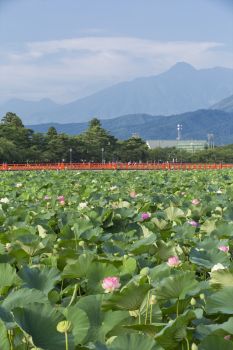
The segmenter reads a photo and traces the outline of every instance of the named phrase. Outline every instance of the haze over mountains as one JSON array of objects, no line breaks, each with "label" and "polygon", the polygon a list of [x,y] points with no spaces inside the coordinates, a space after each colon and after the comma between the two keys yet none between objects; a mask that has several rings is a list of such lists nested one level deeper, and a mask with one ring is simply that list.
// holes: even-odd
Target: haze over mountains
[{"label": "haze over mountains", "polygon": [[53,122],[62,123],[74,123],[85,122],[94,117],[102,119],[108,119],[123,115],[134,114],[169,115],[174,114],[178,114],[205,108],[209,108],[233,93],[233,69],[219,67],[208,69],[202,69],[198,70],[186,63],[178,63],[166,72],[156,76],[138,78],[129,82],[123,82],[103,90],[84,98],[63,105],[59,105],[48,99],[46,99],[36,102],[13,99],[0,106],[0,115],[2,116],[9,111],[16,113],[21,117],[24,123],[29,125]]},{"label": "haze over mountains", "polygon": [[218,110],[222,110],[226,112],[233,112],[233,95],[230,96],[220,101],[216,104],[215,104],[210,108]]},{"label": "haze over mountains", "polygon": [[[207,140],[207,133],[214,133],[215,144],[228,144],[233,143],[233,113],[227,113],[223,111],[207,109],[209,110],[202,110],[164,117],[165,116],[154,116],[146,114],[139,114],[127,115],[107,120],[102,120],[101,123],[104,128],[119,139],[127,139],[131,137],[133,133],[137,133],[141,137],[146,140],[151,139],[176,139],[177,135],[177,124],[183,124],[182,139],[200,139]],[[32,129],[38,132],[46,132],[50,126],[54,126],[58,132],[63,132],[69,134],[79,134],[84,131],[88,127],[88,123],[76,123],[66,124],[50,123],[31,126]]]}]

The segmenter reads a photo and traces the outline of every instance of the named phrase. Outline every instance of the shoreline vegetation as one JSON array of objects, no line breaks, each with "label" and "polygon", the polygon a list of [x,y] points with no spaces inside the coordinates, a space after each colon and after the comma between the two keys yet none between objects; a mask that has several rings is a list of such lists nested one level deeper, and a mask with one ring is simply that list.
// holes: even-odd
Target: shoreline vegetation
[{"label": "shoreline vegetation", "polygon": [[202,151],[190,152],[174,148],[161,148],[149,149],[145,141],[139,137],[133,136],[127,140],[118,140],[102,127],[100,121],[96,118],[91,120],[86,131],[78,135],[68,135],[64,133],[58,133],[54,127],[50,127],[46,133],[39,133],[27,128],[23,125],[22,121],[16,114],[8,112],[2,119],[0,126],[0,163],[18,163],[63,162],[124,162],[155,162],[159,163],[166,162],[197,163],[233,163],[233,145],[219,146],[212,149],[206,149]]}]

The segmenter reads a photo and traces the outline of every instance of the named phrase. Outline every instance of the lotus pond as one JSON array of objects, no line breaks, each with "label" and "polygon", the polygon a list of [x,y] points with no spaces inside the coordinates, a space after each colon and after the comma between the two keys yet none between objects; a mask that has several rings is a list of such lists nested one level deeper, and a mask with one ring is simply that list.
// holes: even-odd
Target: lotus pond
[{"label": "lotus pond", "polygon": [[1,174],[0,185],[0,350],[27,350],[31,349],[56,350],[167,350],[171,349],[184,350],[233,350],[233,171],[170,172],[111,171],[90,172],[62,171],[58,172],[6,172]]}]

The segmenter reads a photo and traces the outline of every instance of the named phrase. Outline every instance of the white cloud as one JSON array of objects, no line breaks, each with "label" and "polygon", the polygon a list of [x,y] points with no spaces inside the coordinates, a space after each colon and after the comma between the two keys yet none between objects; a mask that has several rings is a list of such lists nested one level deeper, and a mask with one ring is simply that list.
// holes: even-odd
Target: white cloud
[{"label": "white cloud", "polygon": [[167,69],[178,61],[186,61],[197,67],[206,67],[218,65],[232,66],[232,55],[225,51],[221,43],[211,42],[160,42],[138,38],[122,37],[83,37],[81,38],[28,43],[16,51],[0,51],[0,57],[3,57],[0,69],[0,93],[6,99],[12,97],[18,97],[38,99],[44,97],[50,97],[56,100],[68,101],[88,94],[119,81],[132,79],[140,76],[157,74]]},{"label": "white cloud", "polygon": [[184,54],[186,51],[191,49],[200,52],[222,45],[215,42],[160,42],[149,40],[126,37],[84,37],[82,38],[61,40],[57,40],[45,42],[28,43],[27,46],[29,53],[32,57],[45,55],[55,53],[62,51],[87,51],[95,53],[97,52],[112,51],[119,51],[133,55],[145,56],[149,54],[154,54],[154,55],[174,53]]}]

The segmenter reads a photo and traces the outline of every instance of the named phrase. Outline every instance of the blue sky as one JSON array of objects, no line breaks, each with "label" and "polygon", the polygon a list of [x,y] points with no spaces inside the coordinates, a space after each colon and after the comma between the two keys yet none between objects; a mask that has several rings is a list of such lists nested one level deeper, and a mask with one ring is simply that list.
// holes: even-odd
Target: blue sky
[{"label": "blue sky", "polygon": [[35,100],[46,97],[51,98],[58,102],[67,102],[86,95],[121,81],[133,79],[137,77],[153,75],[163,72],[178,61],[186,61],[198,68],[205,68],[217,66],[233,67],[233,1],[229,0],[0,0],[0,102],[14,97]]}]

